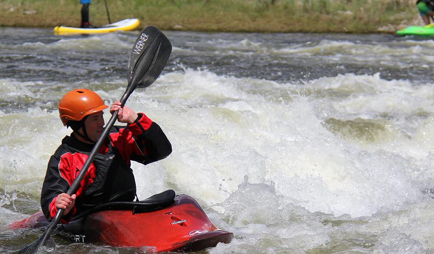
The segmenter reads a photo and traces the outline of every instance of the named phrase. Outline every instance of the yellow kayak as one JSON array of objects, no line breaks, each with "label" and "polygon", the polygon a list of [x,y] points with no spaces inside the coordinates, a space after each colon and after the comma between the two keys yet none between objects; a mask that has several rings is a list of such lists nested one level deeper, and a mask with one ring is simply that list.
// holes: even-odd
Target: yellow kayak
[{"label": "yellow kayak", "polygon": [[56,35],[79,34],[95,34],[108,33],[118,31],[130,31],[134,30],[140,25],[140,21],[137,19],[126,19],[117,22],[106,25],[102,27],[94,28],[82,28],[72,27],[58,26],[54,28],[54,32]]}]

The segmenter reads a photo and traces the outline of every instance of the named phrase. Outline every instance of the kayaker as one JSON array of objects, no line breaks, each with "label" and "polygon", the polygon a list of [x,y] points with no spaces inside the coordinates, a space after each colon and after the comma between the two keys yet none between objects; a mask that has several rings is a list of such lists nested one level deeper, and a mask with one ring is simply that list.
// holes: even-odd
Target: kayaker
[{"label": "kayaker", "polygon": [[416,4],[423,21],[425,24],[426,25],[430,24],[432,19],[433,21],[434,19],[434,0],[417,0]]},{"label": "kayaker", "polygon": [[58,105],[60,117],[64,125],[73,129],[72,135],[63,138],[62,143],[50,158],[41,194],[41,206],[45,216],[49,220],[53,219],[59,209],[65,209],[61,223],[67,223],[74,216],[99,204],[115,201],[133,201],[136,197],[136,187],[135,180],[131,167],[131,160],[144,164],[148,164],[167,157],[172,151],[171,144],[158,124],[154,122],[143,113],[137,113],[126,105],[122,108],[119,101],[114,102],[110,108],[111,114],[119,109],[117,121],[128,124],[124,126],[115,126],[110,130],[109,134],[88,170],[75,195],[69,196],[66,192],[72,184],[85,163],[94,145],[100,137],[104,128],[103,110],[108,107],[97,93],[87,89],[76,89],[65,94]]},{"label": "kayaker", "polygon": [[91,0],[80,0],[81,5],[82,3],[81,14],[81,23],[80,28],[93,28],[89,21],[89,7],[91,3]]}]

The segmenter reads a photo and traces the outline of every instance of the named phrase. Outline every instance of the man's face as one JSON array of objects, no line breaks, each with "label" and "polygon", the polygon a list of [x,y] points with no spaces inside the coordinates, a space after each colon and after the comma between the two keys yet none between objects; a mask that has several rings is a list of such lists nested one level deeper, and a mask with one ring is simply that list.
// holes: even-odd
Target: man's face
[{"label": "man's face", "polygon": [[104,124],[105,124],[102,111],[89,115],[85,121],[85,125],[87,133],[89,137],[92,141],[97,142],[102,134],[104,129]]}]

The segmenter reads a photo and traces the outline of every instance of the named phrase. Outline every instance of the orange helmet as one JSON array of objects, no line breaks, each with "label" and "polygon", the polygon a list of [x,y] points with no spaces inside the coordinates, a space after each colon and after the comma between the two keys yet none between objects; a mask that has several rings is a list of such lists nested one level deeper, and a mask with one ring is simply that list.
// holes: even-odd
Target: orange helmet
[{"label": "orange helmet", "polygon": [[87,89],[77,89],[66,93],[58,104],[60,117],[64,125],[67,125],[68,121],[72,120],[75,121],[81,121],[85,116],[104,110],[108,107],[97,93]]}]

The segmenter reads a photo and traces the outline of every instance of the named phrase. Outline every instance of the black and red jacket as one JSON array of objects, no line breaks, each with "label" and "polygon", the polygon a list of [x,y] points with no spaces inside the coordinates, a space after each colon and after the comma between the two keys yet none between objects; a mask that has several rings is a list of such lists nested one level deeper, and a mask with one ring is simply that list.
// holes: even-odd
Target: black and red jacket
[{"label": "black and red jacket", "polygon": [[[131,167],[131,160],[144,164],[148,164],[167,157],[172,151],[171,145],[161,128],[144,114],[140,113],[138,118],[134,123],[127,126],[114,126],[110,131],[108,137],[101,147],[78,188],[75,206],[68,215],[63,217],[61,222],[66,223],[74,216],[98,204],[113,201],[133,201],[136,195],[136,188],[134,176]],[[66,192],[75,180],[86,161],[94,145],[83,143],[72,135],[65,137],[53,156],[50,158],[41,194],[41,206],[46,218],[50,220],[56,215],[57,211],[55,201],[58,195]]]}]

